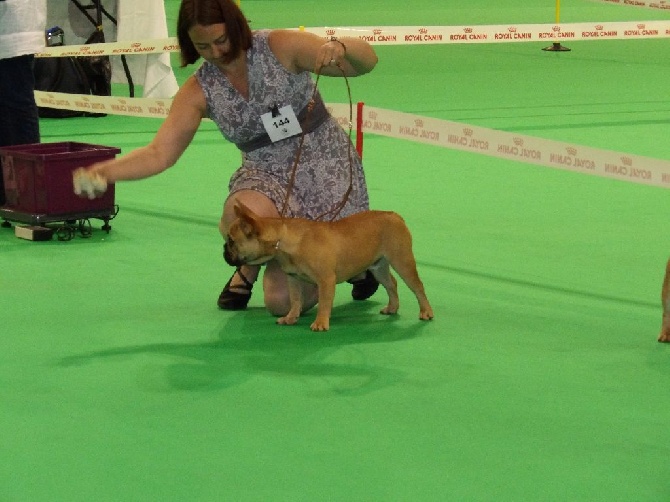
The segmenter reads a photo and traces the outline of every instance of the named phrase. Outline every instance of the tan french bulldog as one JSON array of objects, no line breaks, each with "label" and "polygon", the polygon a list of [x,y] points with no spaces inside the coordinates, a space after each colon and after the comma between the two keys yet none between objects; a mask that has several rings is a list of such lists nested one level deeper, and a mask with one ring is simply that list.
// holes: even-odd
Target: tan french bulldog
[{"label": "tan french bulldog", "polygon": [[663,314],[661,331],[658,340],[660,342],[670,342],[670,260],[668,260],[663,284],[661,298],[662,300]]},{"label": "tan french bulldog", "polygon": [[418,275],[412,249],[411,235],[402,218],[397,213],[381,211],[366,211],[332,222],[312,221],[300,218],[281,219],[260,217],[239,202],[235,207],[236,218],[225,237],[224,258],[232,266],[264,264],[274,258],[289,277],[290,310],[287,315],[278,319],[277,324],[291,325],[296,323],[301,313],[300,279],[318,285],[318,308],[316,318],[310,327],[314,331],[325,331],[329,329],[329,322],[335,294],[336,284],[352,278],[369,269],[386,290],[389,297],[388,305],[381,310],[381,314],[395,314],[399,307],[396,279],[390,273],[389,266],[393,268],[414,293],[418,299],[421,320],[433,319],[433,311],[425,294],[423,285]]}]

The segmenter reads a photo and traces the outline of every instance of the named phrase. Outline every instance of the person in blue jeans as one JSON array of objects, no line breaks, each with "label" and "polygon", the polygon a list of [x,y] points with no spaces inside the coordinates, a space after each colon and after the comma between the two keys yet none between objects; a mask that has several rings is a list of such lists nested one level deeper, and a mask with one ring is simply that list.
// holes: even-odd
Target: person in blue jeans
[{"label": "person in blue jeans", "polygon": [[[34,54],[43,50],[45,46],[46,0],[0,0],[0,147],[14,145],[36,143],[40,141],[38,110],[34,97],[35,80],[33,71],[34,67]],[[0,206],[6,202],[2,175],[0,178]]]}]

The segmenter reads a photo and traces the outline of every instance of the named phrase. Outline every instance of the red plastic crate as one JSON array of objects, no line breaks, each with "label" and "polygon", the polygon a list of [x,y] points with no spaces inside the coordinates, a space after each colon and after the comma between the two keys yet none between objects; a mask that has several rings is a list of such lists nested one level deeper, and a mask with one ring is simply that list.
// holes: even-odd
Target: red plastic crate
[{"label": "red plastic crate", "polygon": [[102,197],[95,199],[81,198],[74,194],[72,180],[72,172],[79,167],[85,167],[94,163],[114,158],[121,150],[115,147],[73,142],[18,145],[0,148],[0,159],[5,188],[6,202],[2,209],[8,209],[14,212],[51,217],[85,214],[103,211],[113,211],[114,206],[115,186],[111,183]]}]

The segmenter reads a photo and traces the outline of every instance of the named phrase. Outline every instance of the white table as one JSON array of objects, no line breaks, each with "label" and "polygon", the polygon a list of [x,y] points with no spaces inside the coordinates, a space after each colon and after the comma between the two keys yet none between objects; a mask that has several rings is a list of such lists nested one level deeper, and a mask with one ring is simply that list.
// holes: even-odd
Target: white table
[{"label": "white table", "polygon": [[[103,30],[107,42],[120,41],[134,41],[167,38],[168,34],[163,0],[102,0],[102,4],[108,13],[117,20],[117,27],[103,15]],[[169,53],[162,54],[130,55],[126,56],[133,83],[143,86],[143,97],[160,98],[171,98],[179,88],[171,66]],[[60,26],[65,32],[65,44],[83,44],[96,28],[70,0],[47,1],[47,27]],[[120,56],[111,56],[112,70],[112,81],[116,83],[128,83],[122,66]],[[79,0],[82,5],[89,5],[91,0]],[[94,20],[96,16],[95,9],[88,9]]]}]

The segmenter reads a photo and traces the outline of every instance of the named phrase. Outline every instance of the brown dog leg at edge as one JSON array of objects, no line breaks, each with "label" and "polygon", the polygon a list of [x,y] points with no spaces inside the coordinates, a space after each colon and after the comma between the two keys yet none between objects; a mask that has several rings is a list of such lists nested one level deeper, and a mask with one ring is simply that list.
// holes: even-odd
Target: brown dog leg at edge
[{"label": "brown dog leg at edge", "polygon": [[661,297],[663,310],[663,314],[661,331],[658,340],[660,342],[670,342],[670,260],[668,260],[663,284]]}]

